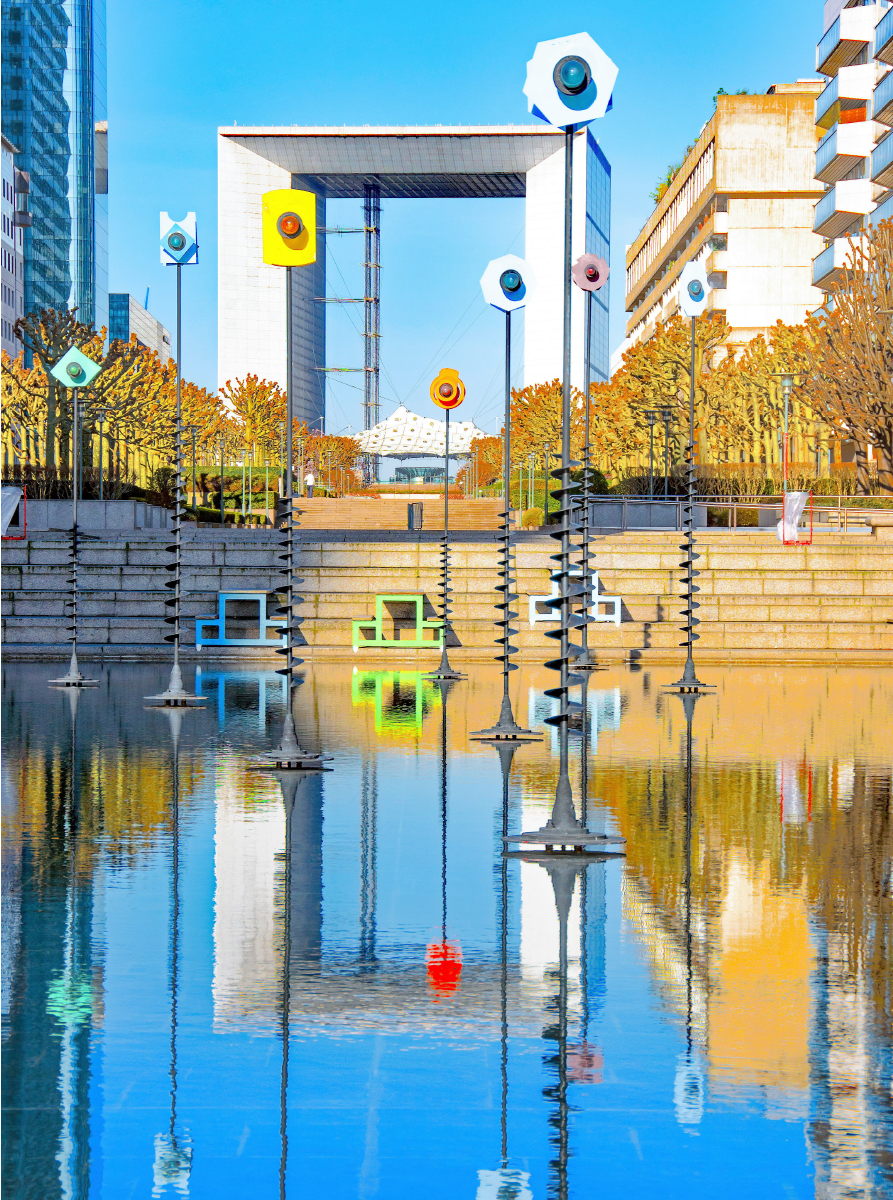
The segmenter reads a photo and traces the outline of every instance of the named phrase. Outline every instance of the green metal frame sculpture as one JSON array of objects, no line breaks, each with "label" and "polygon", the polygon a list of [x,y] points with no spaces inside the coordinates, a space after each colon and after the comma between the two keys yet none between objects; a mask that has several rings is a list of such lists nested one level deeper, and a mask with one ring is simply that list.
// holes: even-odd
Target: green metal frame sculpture
[{"label": "green metal frame sculpture", "polygon": [[[441,618],[424,618],[423,611],[425,596],[418,594],[384,594],[375,596],[375,617],[370,620],[352,620],[352,643],[354,653],[360,648],[398,648],[403,649],[420,648],[440,650],[443,646],[443,622]],[[387,638],[382,635],[382,628],[385,617],[384,610],[385,603],[408,602],[415,606],[415,638]],[[424,636],[426,629],[435,629],[439,631],[439,638],[428,640]],[[369,638],[360,637],[363,629],[373,629],[373,637]]]}]

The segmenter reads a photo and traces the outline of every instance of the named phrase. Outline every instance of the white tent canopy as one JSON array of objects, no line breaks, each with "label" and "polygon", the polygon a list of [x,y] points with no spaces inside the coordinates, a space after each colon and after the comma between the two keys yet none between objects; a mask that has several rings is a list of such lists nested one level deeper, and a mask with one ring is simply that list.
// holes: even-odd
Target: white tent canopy
[{"label": "white tent canopy", "polygon": [[[400,459],[427,457],[440,457],[444,456],[446,422],[416,415],[401,405],[392,415],[369,430],[354,435],[362,452]],[[468,455],[473,439],[488,436],[470,421],[450,420],[450,457]]]}]

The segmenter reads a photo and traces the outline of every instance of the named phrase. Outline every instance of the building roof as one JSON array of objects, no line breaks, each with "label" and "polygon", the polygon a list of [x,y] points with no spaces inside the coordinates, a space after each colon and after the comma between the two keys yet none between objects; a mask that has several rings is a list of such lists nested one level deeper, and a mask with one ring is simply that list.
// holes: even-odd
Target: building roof
[{"label": "building roof", "polygon": [[[414,414],[401,405],[391,416],[371,429],[354,435],[362,451],[392,458],[439,457],[444,455],[446,423]],[[488,436],[470,421],[463,422],[450,420],[450,456],[468,454],[474,438]]]},{"label": "building roof", "polygon": [[219,127],[218,136],[245,147],[262,158],[307,180],[310,187],[332,198],[362,198],[365,183],[378,183],[383,198],[525,197],[527,171],[562,148],[564,132],[545,125],[509,126],[374,126],[352,127],[244,126]]}]

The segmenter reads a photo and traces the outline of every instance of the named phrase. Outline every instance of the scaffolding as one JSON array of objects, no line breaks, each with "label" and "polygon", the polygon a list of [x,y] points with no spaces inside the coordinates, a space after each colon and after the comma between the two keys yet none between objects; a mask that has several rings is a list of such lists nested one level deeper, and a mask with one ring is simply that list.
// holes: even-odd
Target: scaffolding
[{"label": "scaffolding", "polygon": [[[380,356],[380,186],[376,183],[364,183],[364,212],[365,244],[364,267],[365,272],[364,307],[364,430],[371,430],[380,420],[379,364]],[[369,455],[365,472],[368,482],[378,482],[378,456]]]},{"label": "scaffolding", "polygon": [[[364,183],[364,226],[357,228],[336,227],[319,229],[323,235],[364,233],[364,295],[360,297],[315,297],[316,302],[342,304],[364,304],[364,367],[319,367],[315,369],[325,373],[364,373],[363,427],[365,431],[372,429],[380,420],[379,370],[380,366],[380,224],[381,202],[380,186],[376,183]],[[378,455],[366,455],[364,462],[365,483],[378,482]]]}]

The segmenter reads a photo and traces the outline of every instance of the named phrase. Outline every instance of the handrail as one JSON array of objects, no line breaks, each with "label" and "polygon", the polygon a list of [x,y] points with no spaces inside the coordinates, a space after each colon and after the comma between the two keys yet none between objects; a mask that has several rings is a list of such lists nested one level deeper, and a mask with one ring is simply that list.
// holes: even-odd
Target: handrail
[{"label": "handrail", "polygon": [[[783,513],[784,493],[776,493],[777,496],[763,496],[750,501],[732,500],[727,497],[696,496],[695,506],[728,509],[727,529],[731,532],[737,532],[739,528],[754,528],[739,525],[738,509],[764,508]],[[813,513],[826,512],[835,516],[836,520],[832,529],[830,520],[828,532],[848,532],[850,522],[866,524],[868,517],[879,511],[893,511],[893,505],[879,509],[847,504],[842,501],[853,498],[837,494],[835,503],[825,505],[813,503]],[[682,510],[685,500],[679,497],[659,497],[593,496],[590,502],[619,505],[621,509],[620,531],[629,532],[629,517],[630,507],[645,505],[673,506],[676,511],[676,529],[682,529]],[[833,501],[836,497],[828,496],[817,499]],[[669,529],[668,525],[658,528]]]}]

